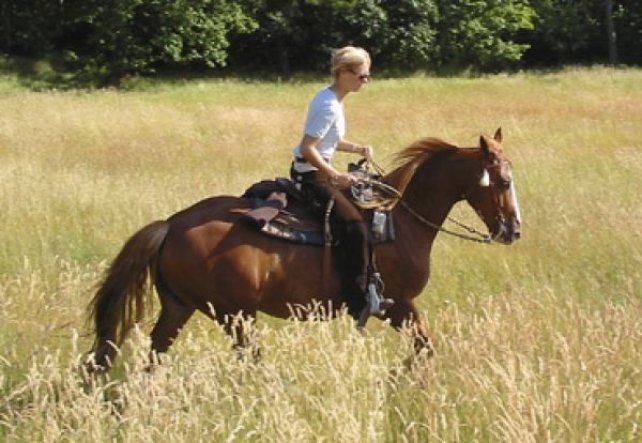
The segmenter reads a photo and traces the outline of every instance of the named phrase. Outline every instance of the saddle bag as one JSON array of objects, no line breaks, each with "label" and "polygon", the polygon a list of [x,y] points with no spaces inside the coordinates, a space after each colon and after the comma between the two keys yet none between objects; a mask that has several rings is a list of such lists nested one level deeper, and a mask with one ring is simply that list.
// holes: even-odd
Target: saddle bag
[{"label": "saddle bag", "polygon": [[390,211],[376,209],[372,211],[372,216],[370,222],[370,227],[371,240],[373,244],[377,244],[389,242],[395,240],[396,236],[395,232],[394,219]]}]

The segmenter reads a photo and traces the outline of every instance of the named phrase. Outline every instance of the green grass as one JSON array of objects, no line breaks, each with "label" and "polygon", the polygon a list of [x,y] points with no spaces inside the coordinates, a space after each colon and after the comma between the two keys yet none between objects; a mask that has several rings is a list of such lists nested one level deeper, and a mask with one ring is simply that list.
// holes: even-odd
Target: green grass
[{"label": "green grass", "polygon": [[[365,90],[346,99],[349,139],[375,146],[378,162],[387,167],[394,153],[422,136],[437,136],[463,146],[475,145],[481,133],[491,134],[502,125],[507,153],[513,163],[524,222],[522,240],[510,247],[477,245],[440,234],[433,250],[431,280],[418,303],[440,342],[437,357],[408,371],[402,368],[410,349],[407,338],[372,320],[366,337],[359,336],[349,320],[303,324],[258,318],[264,359],[258,367],[235,359],[224,336],[211,321],[197,315],[189,322],[161,369],[150,376],[140,369],[146,364],[146,335],[154,321],[151,317],[123,348],[123,356],[110,380],[88,389],[75,369],[90,343],[83,312],[106,265],[134,230],[213,194],[239,194],[255,180],[287,175],[292,147],[299,139],[307,103],[324,81],[263,82],[209,80],[132,82],[126,91],[31,92],[10,76],[0,77],[0,208],[3,217],[0,247],[0,439],[11,441],[359,441],[630,441],[641,440],[642,270],[642,70],[595,68],[544,74],[501,75],[478,78],[438,78],[376,79]],[[472,210],[464,205],[455,208],[455,216],[482,228]]]}]

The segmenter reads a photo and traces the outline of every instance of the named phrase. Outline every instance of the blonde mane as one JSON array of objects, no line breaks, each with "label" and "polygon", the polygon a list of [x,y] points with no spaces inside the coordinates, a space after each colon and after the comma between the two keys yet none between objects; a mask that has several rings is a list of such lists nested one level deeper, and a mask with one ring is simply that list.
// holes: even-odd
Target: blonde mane
[{"label": "blonde mane", "polygon": [[403,194],[408,184],[420,166],[436,156],[446,152],[454,152],[461,148],[437,138],[428,137],[419,140],[404,149],[396,155],[395,160],[396,168],[386,177],[388,182]]}]

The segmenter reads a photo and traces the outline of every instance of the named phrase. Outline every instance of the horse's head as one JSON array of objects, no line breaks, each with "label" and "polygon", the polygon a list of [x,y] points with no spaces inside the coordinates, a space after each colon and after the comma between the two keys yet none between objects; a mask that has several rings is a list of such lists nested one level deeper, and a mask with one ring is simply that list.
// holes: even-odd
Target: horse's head
[{"label": "horse's head", "polygon": [[492,139],[485,136],[480,136],[480,148],[482,152],[481,161],[479,168],[479,179],[465,195],[466,200],[474,208],[486,225],[490,232],[493,240],[506,244],[510,244],[520,238],[521,232],[521,219],[510,162],[506,157],[502,149],[502,139],[501,128],[498,128]]}]

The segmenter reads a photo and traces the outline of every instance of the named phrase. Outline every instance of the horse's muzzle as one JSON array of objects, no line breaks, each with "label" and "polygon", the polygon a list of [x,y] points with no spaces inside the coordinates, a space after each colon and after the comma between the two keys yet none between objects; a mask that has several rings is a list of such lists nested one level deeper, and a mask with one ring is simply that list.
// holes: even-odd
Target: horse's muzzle
[{"label": "horse's muzzle", "polygon": [[512,217],[507,219],[501,220],[498,224],[498,228],[496,232],[492,235],[493,241],[507,245],[509,245],[521,238],[521,225],[519,221],[516,217]]}]

